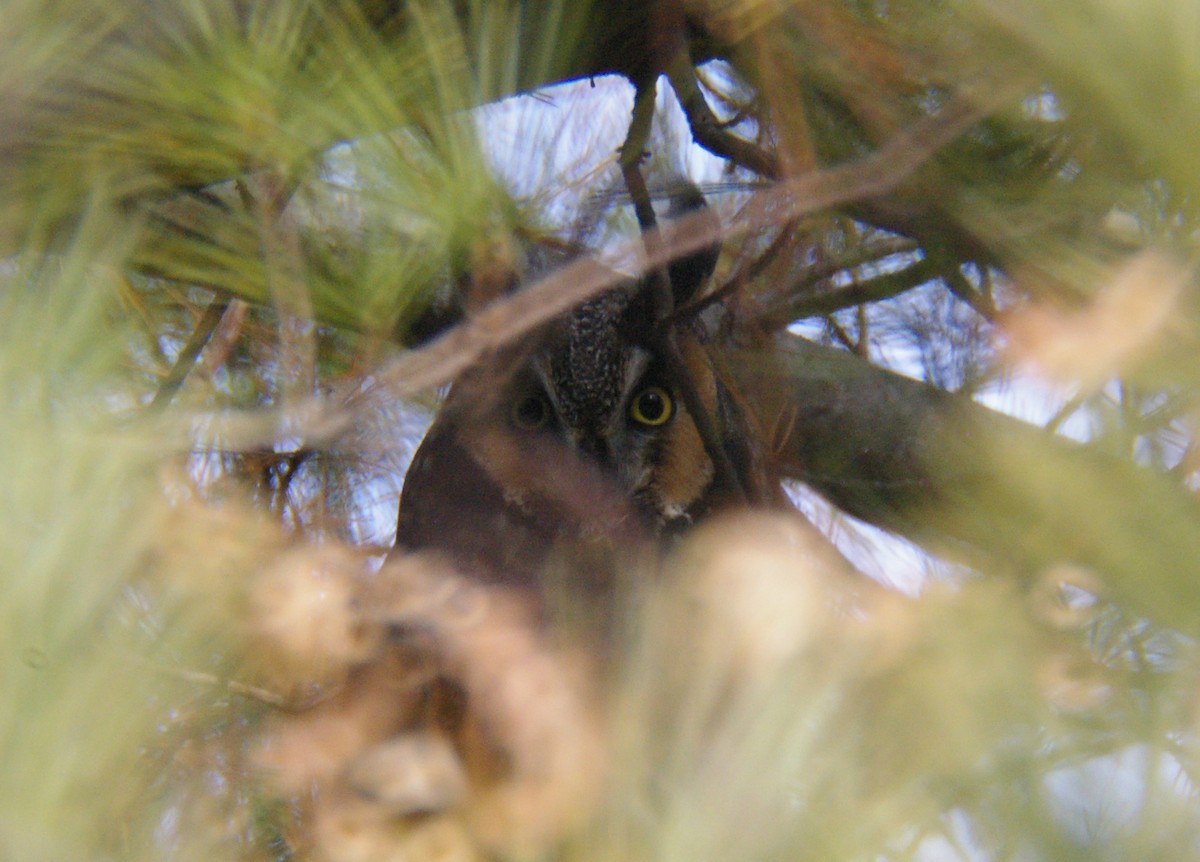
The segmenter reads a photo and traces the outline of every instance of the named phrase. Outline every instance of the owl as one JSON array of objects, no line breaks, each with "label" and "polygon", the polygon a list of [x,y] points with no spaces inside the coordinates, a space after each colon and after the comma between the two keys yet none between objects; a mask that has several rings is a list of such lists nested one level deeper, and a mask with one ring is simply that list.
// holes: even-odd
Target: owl
[{"label": "owl", "polygon": [[[599,295],[475,367],[455,382],[412,462],[402,492],[397,534],[398,549],[433,548],[452,556],[459,566],[484,578],[512,583],[535,578],[549,550],[570,544],[628,547],[645,538],[672,534],[741,498],[740,490],[721,474],[681,396],[681,385],[663,354],[662,322],[656,318],[648,281],[630,281]],[[673,337],[687,374],[717,432],[723,458],[756,487],[771,487],[766,460],[755,445],[745,412],[715,368],[702,329],[695,321],[676,325]],[[715,265],[715,250],[706,250],[672,264],[669,275],[677,308],[696,295]]]}]

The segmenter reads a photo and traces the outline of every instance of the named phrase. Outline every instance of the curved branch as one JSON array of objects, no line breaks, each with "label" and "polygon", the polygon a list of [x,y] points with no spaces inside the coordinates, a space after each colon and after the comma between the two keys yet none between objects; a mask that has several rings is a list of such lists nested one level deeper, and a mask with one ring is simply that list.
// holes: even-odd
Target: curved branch
[{"label": "curved branch", "polygon": [[851,514],[909,537],[934,551],[1026,579],[1060,563],[1086,566],[1097,574],[1118,601],[1158,621],[1193,633],[1200,632],[1200,597],[1195,588],[1195,566],[1200,557],[1200,506],[1171,477],[1113,458],[924,383],[883,370],[847,352],[788,335],[780,338],[769,354],[741,353],[730,362],[749,402],[788,421],[776,423],[785,430],[775,445],[786,474],[811,486]]}]

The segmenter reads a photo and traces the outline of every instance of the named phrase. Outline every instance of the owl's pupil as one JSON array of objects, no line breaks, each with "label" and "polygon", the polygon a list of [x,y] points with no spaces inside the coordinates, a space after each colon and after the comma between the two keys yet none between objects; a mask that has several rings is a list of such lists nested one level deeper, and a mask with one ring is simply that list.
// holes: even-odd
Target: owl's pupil
[{"label": "owl's pupil", "polygon": [[647,391],[640,396],[638,407],[642,418],[649,423],[655,423],[661,419],[666,409],[666,404],[661,394],[656,391]]},{"label": "owl's pupil", "polygon": [[673,407],[671,397],[661,386],[651,385],[642,390],[633,400],[629,409],[629,416],[636,423],[643,426],[655,427],[663,425],[671,418]]},{"label": "owl's pupil", "polygon": [[549,417],[549,409],[544,397],[532,395],[524,398],[517,403],[513,410],[513,420],[520,428],[533,429],[541,428],[547,421]]}]

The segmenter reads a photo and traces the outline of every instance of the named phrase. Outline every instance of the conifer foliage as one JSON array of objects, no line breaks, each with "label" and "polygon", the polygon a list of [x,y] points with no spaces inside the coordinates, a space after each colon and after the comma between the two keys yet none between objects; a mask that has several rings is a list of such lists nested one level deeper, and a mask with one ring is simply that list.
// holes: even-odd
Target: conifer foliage
[{"label": "conifer foliage", "polygon": [[[7,0],[0,24],[0,564],[0,859],[919,859],[1192,858],[1200,838],[1196,791],[1200,609],[1196,201],[1200,196],[1200,32],[1191,0],[879,0],[416,0]],[[703,525],[657,561],[635,561],[598,644],[594,621],[550,632],[519,603],[425,560],[385,562],[404,466],[445,383],[559,312],[612,286],[615,271],[648,277],[719,243],[712,284],[671,320],[701,320],[813,528],[777,513]],[[709,202],[645,237],[639,227],[686,181]],[[466,709],[459,739],[396,732],[419,715]]]}]

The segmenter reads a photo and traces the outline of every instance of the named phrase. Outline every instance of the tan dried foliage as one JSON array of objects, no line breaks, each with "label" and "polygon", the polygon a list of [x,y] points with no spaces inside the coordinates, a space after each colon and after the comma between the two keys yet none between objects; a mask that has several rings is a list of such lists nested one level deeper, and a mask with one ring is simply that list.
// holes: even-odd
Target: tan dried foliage
[{"label": "tan dried foliage", "polygon": [[344,678],[350,668],[370,658],[378,648],[379,633],[363,625],[355,608],[355,595],[365,564],[365,557],[351,550],[331,543],[318,546],[299,545],[282,550],[255,574],[249,589],[249,613],[253,623],[251,657],[259,657],[267,684],[289,691],[319,682],[331,683]]},{"label": "tan dried foliage", "polygon": [[[466,579],[436,556],[418,555],[390,560],[376,575],[357,578],[358,588],[335,617],[357,617],[357,625],[334,624],[333,630],[354,633],[337,647],[348,660],[345,678],[322,702],[294,714],[277,713],[267,724],[257,758],[279,793],[308,800],[309,845],[315,858],[344,862],[387,859],[473,859],[483,852],[517,856],[538,852],[556,840],[590,808],[602,782],[601,714],[586,661],[546,632],[531,595]],[[328,632],[321,602],[292,602],[291,626],[311,633],[311,643],[320,643]],[[272,620],[262,627],[290,644],[297,639]],[[310,574],[294,567],[291,576],[305,578]]]},{"label": "tan dried foliage", "polygon": [[1181,301],[1190,280],[1188,272],[1178,262],[1160,252],[1148,251],[1135,255],[1116,268],[1108,282],[1084,308],[1067,310],[1047,305],[1033,305],[1007,316],[1004,326],[1008,341],[1006,353],[1011,364],[1031,366],[1053,380],[1076,383],[1090,391],[1118,374],[1128,373],[1153,356],[1162,338],[1180,334]]},{"label": "tan dried foliage", "polygon": [[[188,578],[226,579],[219,592],[235,591],[250,646],[245,693],[277,693],[251,747],[251,762],[267,793],[290,801],[297,822],[282,825],[297,859],[337,861],[526,859],[622,825],[612,802],[647,769],[685,799],[721,799],[731,785],[755,793],[791,786],[790,769],[814,770],[814,788],[861,780],[880,790],[929,770],[949,777],[972,768],[981,743],[1001,739],[1030,714],[1077,715],[1105,707],[1110,681],[1074,637],[1091,620],[1095,582],[1086,570],[1052,568],[1026,595],[988,582],[932,589],[918,602],[863,579],[813,527],[794,512],[723,515],[701,526],[664,559],[661,571],[642,570],[625,610],[635,640],[618,651],[615,676],[576,631],[560,632],[535,592],[480,582],[431,553],[391,557],[377,572],[351,547],[304,544],[237,505],[179,507],[195,540],[170,552]],[[751,729],[765,739],[813,739],[813,747],[797,765],[761,763]],[[840,761],[822,747],[831,740],[871,738],[884,729],[892,743],[861,758],[847,742]],[[912,697],[912,687],[931,693],[947,684],[958,692],[956,711],[924,711]],[[981,627],[1009,648],[986,660],[970,650]],[[789,716],[815,703],[831,705],[795,726]],[[995,714],[995,692],[1005,692],[1010,714]],[[655,766],[668,751],[696,754]]]},{"label": "tan dried foliage", "polygon": [[798,514],[741,513],[716,520],[696,532],[668,563],[669,585],[668,604],[684,609],[690,619],[663,624],[676,626],[693,644],[694,654],[716,656],[741,679],[770,678],[784,663],[825,641],[832,625],[876,590],[856,579],[852,569],[831,544]]}]

